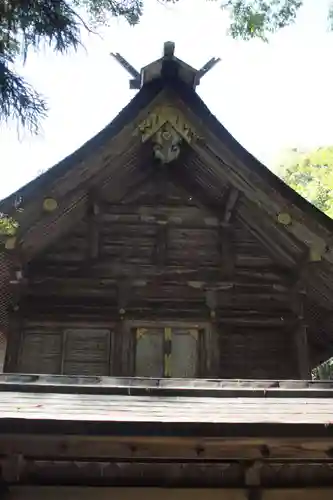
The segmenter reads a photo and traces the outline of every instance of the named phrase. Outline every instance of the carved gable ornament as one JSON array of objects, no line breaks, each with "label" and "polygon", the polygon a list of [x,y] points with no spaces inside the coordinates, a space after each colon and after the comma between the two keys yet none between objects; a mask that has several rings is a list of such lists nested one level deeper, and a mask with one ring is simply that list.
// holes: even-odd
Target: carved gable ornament
[{"label": "carved gable ornament", "polygon": [[190,144],[199,138],[193,127],[187,121],[181,111],[174,107],[166,106],[159,106],[149,113],[148,117],[139,124],[136,132],[140,134],[143,143],[151,140],[154,145],[153,147],[154,155],[160,162],[166,164],[176,159],[179,155],[182,142],[184,141]]}]

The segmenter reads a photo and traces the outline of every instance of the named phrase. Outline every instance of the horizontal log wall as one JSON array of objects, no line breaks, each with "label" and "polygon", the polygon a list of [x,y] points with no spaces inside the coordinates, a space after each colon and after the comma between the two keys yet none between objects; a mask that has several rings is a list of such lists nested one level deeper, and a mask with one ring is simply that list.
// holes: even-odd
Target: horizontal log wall
[{"label": "horizontal log wall", "polygon": [[[240,489],[190,489],[136,488],[126,488],[60,487],[11,487],[8,496],[9,500],[58,500],[59,496],[65,500],[107,500],[110,498],[117,498],[117,500],[154,500],[158,498],[161,500],[201,500],[203,497],[206,500],[219,500],[222,498],[226,500],[249,500],[248,491]],[[262,500],[313,500],[313,498],[320,500],[331,500],[333,493],[333,488],[306,488],[302,489],[290,489],[262,490]]]},{"label": "horizontal log wall", "polygon": [[[102,327],[114,332],[113,352],[119,352],[124,320],[184,321],[190,323],[209,322],[217,338],[215,344],[220,352],[220,360],[213,372],[207,368],[206,376],[246,378],[298,378],[295,349],[290,348],[290,336],[295,328],[296,319],[291,307],[286,270],[277,266],[261,244],[236,215],[226,228],[221,220],[170,185],[162,205],[151,188],[144,188],[127,204],[113,205],[103,198],[98,200],[98,209],[89,201],[87,216],[71,233],[26,267],[20,292],[19,317],[23,336],[38,324],[39,333],[61,332],[66,324],[72,327]],[[45,358],[45,368],[55,374],[63,362],[53,363]],[[115,368],[115,373],[125,373],[116,353],[114,363],[111,352],[111,363]],[[62,350],[60,337],[46,350]]]}]

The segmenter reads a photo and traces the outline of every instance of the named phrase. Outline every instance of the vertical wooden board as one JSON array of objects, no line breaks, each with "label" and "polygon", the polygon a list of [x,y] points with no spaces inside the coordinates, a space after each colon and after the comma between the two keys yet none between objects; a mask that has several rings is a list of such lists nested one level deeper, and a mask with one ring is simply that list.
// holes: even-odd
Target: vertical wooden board
[{"label": "vertical wooden board", "polygon": [[129,377],[135,376],[135,351],[136,333],[136,329],[131,327],[126,320],[120,320],[116,326],[115,338],[116,352],[112,353],[114,358],[118,355],[118,359],[115,360],[116,369],[116,373],[118,373],[122,376]]},{"label": "vertical wooden board", "polygon": [[141,377],[163,377],[164,373],[164,343],[163,330],[145,329],[138,328],[136,332],[136,348],[135,371],[135,375]]},{"label": "vertical wooden board", "polygon": [[62,337],[60,332],[24,332],[21,339],[21,345],[18,371],[22,373],[55,374],[59,374],[61,367],[61,359]]},{"label": "vertical wooden board", "polygon": [[210,377],[219,378],[220,353],[220,349],[219,330],[216,323],[211,322],[205,330],[204,334],[204,338],[203,342],[205,347],[205,376]]},{"label": "vertical wooden board", "polygon": [[110,368],[110,360],[111,338],[110,331],[106,329],[71,329],[65,331],[65,338],[63,358],[63,374],[90,375],[108,375]]},{"label": "vertical wooden board", "polygon": [[20,349],[22,344],[22,334],[23,330],[22,325],[22,320],[20,316],[18,311],[12,311],[9,315],[9,333],[10,331],[6,352],[4,366],[4,372],[19,372]]},{"label": "vertical wooden board", "polygon": [[303,380],[311,380],[311,369],[309,359],[308,339],[307,330],[307,326],[305,325],[303,320],[299,320],[299,323],[294,334],[295,338],[295,344],[297,360],[298,372],[299,378]]},{"label": "vertical wooden board", "polygon": [[181,330],[177,329],[173,329],[172,334],[171,370],[171,376],[175,378],[193,378],[197,376],[198,354],[198,343],[199,331],[187,329]]}]

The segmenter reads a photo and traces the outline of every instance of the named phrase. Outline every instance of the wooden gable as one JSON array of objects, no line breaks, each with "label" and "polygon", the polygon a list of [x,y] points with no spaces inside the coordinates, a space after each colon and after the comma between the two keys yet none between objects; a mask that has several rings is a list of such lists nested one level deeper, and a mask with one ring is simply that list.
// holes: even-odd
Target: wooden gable
[{"label": "wooden gable", "polygon": [[[84,329],[96,351],[91,360],[91,373],[135,375],[137,331],[141,328],[163,330],[167,328],[195,330],[202,354],[195,361],[196,369],[190,376],[265,378],[296,378],[310,373],[300,360],[300,353],[305,352],[304,333],[306,327],[312,366],[332,353],[333,332],[330,323],[330,312],[333,302],[331,234],[331,221],[291,190],[243,149],[211,115],[195,92],[179,81],[157,80],[143,87],[130,104],[109,127],[75,154],[21,190],[14,198],[22,198],[22,211],[17,216],[20,226],[16,237],[7,244],[3,268],[12,272],[11,285],[3,279],[3,311],[7,308],[9,298],[19,313],[11,330],[12,344],[8,357],[11,369],[34,370],[24,364],[33,355],[21,355],[28,335],[28,352],[48,352],[44,371],[62,373],[80,370],[80,347],[72,357],[66,346],[79,342],[75,329]],[[182,138],[179,155],[167,165],[153,157],[155,135],[161,123],[171,125]],[[156,332],[153,343],[163,361],[163,372],[166,368],[164,344]],[[7,213],[13,201],[12,196],[2,203],[2,210]],[[98,359],[98,345],[103,345],[103,357]],[[72,331],[73,339],[68,341],[68,331]],[[48,347],[41,347],[41,342],[49,342]]]}]

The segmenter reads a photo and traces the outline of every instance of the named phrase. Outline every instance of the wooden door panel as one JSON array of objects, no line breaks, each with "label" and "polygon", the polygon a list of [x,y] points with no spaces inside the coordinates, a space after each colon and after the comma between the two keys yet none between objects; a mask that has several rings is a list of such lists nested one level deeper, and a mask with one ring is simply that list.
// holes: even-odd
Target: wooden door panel
[{"label": "wooden door panel", "polygon": [[99,329],[74,329],[65,331],[65,342],[63,362],[63,374],[92,375],[108,375],[110,372],[110,362],[111,334],[109,330]]},{"label": "wooden door panel", "polygon": [[150,329],[140,328],[136,330],[136,348],[135,371],[135,375],[139,377],[163,377],[164,373],[164,336],[163,338],[164,331],[160,329]]},{"label": "wooden door panel", "polygon": [[198,329],[171,327],[158,325],[155,327],[152,326],[135,329],[136,335],[135,360],[135,375],[145,377],[154,377],[195,378],[198,374],[198,361],[199,333]]},{"label": "wooden door panel", "polygon": [[19,370],[21,373],[56,374],[60,374],[62,341],[60,332],[58,333],[50,333],[40,332],[36,333],[32,332],[25,332],[22,337],[19,364]]},{"label": "wooden door panel", "polygon": [[174,329],[172,332],[172,344],[170,360],[170,376],[176,378],[194,378],[197,376],[198,344],[198,330],[180,330]]}]

